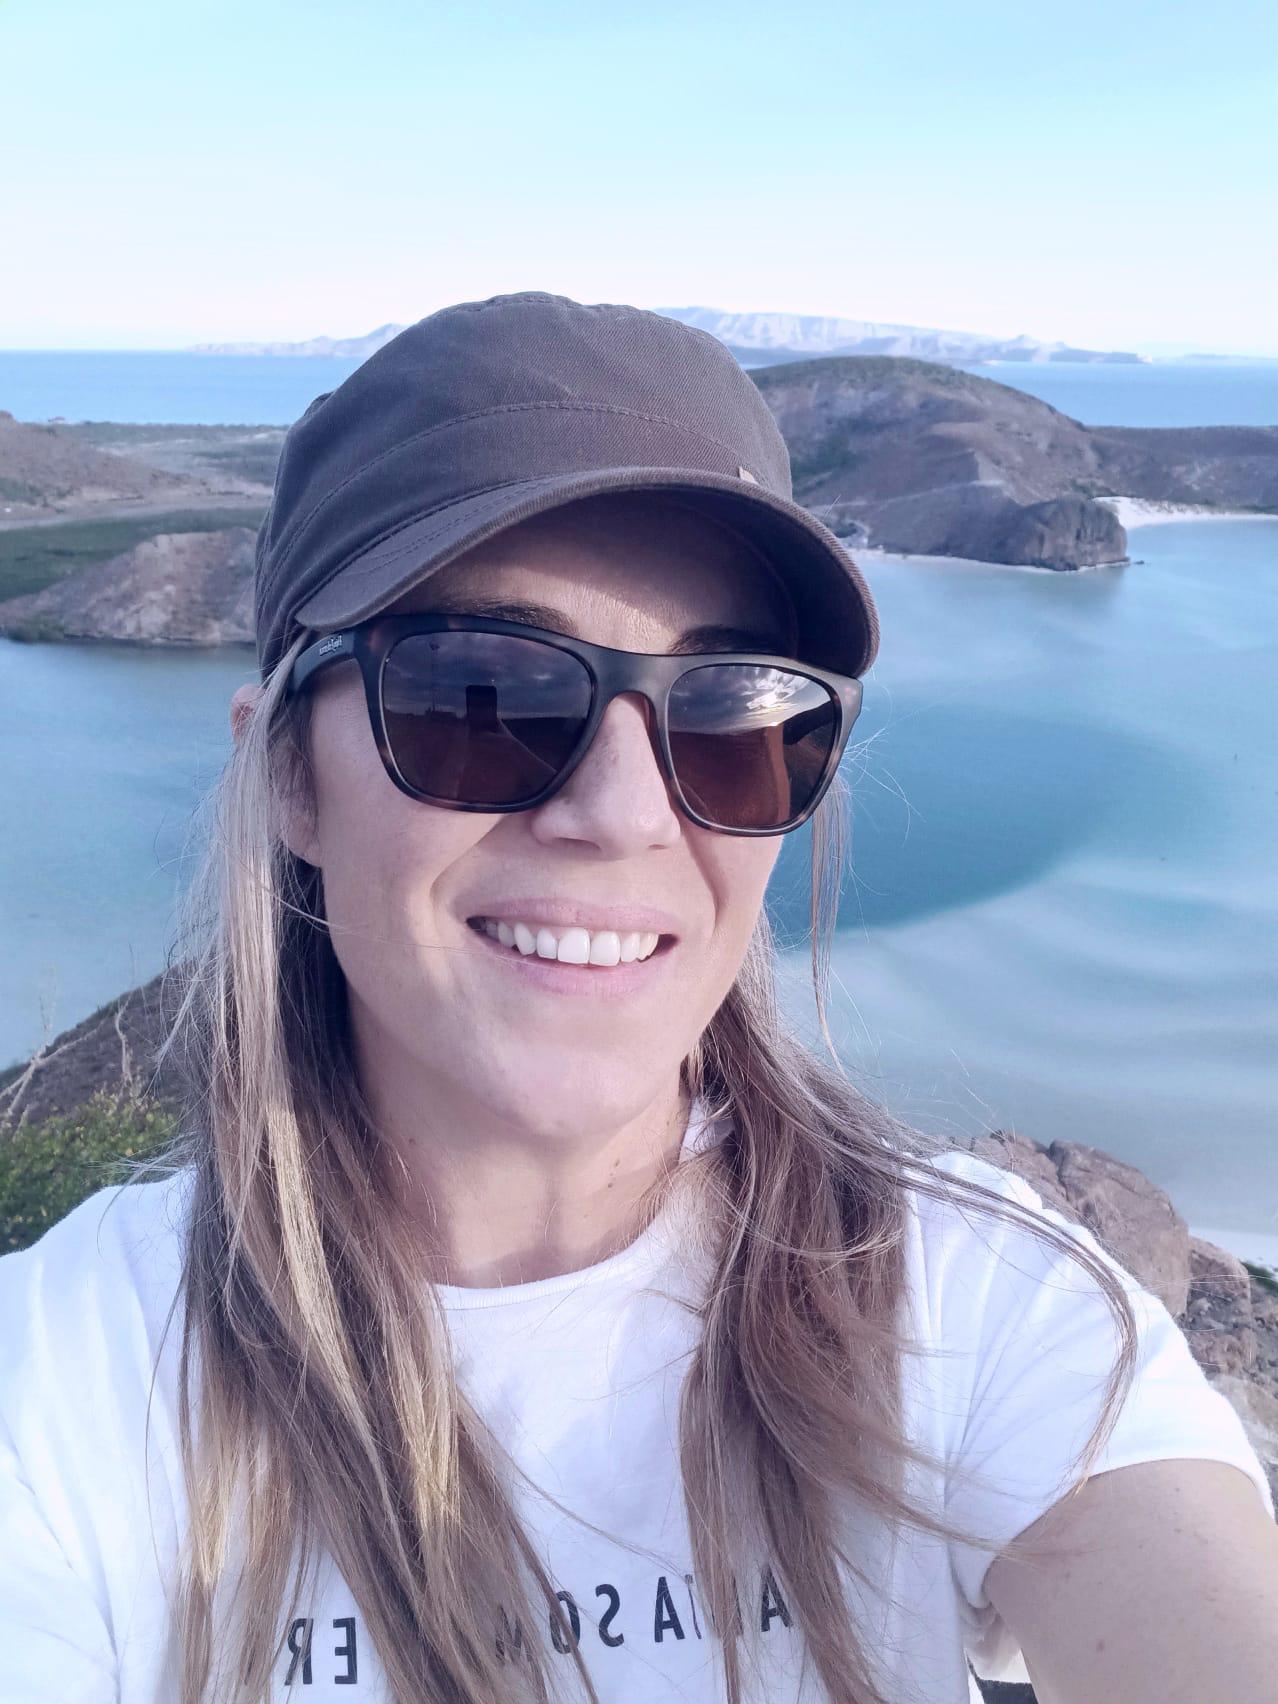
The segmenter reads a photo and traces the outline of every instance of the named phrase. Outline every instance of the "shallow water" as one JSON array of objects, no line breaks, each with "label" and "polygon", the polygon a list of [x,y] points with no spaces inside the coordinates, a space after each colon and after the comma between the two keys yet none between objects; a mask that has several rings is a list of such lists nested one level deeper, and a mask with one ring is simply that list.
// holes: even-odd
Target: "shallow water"
[{"label": "shallow water", "polygon": [[[852,850],[834,955],[836,1040],[869,1089],[914,1124],[957,1132],[1004,1126],[1036,1138],[1088,1141],[1131,1160],[1172,1191],[1183,1212],[1215,1225],[1278,1230],[1278,522],[1189,522],[1134,531],[1132,566],[1071,576],[873,556],[863,558],[890,638],[873,670],[847,771],[852,784]],[[804,847],[791,846],[778,873],[782,924],[801,926]],[[787,964],[792,1011],[808,1013],[802,954]]]}]

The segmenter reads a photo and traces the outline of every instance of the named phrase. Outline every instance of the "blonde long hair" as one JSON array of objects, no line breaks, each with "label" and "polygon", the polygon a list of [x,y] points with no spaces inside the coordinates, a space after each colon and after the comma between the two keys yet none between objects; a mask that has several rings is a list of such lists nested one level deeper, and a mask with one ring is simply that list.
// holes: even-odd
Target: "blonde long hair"
[{"label": "blonde long hair", "polygon": [[[181,1704],[265,1700],[306,1566],[324,1544],[358,1604],[396,1700],[482,1704],[597,1696],[553,1581],[513,1511],[511,1469],[454,1380],[445,1321],[424,1275],[422,1233],[397,1212],[396,1161],[379,1137],[351,1061],[342,974],[326,929],[320,871],[292,854],[276,831],[285,797],[311,799],[310,694],[287,698],[283,689],[303,636],[281,658],[214,791],[202,864],[189,890],[166,987],[170,1016],[164,1056],[179,1065],[186,1092],[179,1138],[149,1170],[188,1169],[192,1193],[183,1260],[179,1427],[190,1520],[172,1613]],[[890,1524],[995,1546],[905,1497],[905,1464],[939,1465],[904,1436],[901,1382],[906,1189],[915,1189],[1033,1229],[1093,1277],[1118,1325],[1119,1348],[1100,1416],[1070,1486],[1076,1492],[1109,1434],[1136,1365],[1136,1322],[1121,1283],[1085,1247],[981,1185],[940,1175],[927,1160],[942,1144],[896,1121],[788,1029],[777,1012],[774,945],[764,912],[732,988],[683,1066],[684,1084],[713,1118],[726,1113],[725,1137],[677,1168],[679,1187],[695,1188],[714,1268],[681,1398],[680,1461],[697,1584],[720,1655],[726,1700],[741,1704],[747,1679],[736,1587],[744,1533],[757,1533],[831,1704],[883,1704],[838,1571],[862,1572],[841,1545],[840,1508],[855,1499]],[[812,979],[824,1036],[829,947],[844,847],[843,799],[832,791],[813,820]],[[548,1624],[559,1658],[548,1661],[535,1639],[503,1641],[499,1630]],[[1022,1538],[1003,1553],[1043,1554]]]}]

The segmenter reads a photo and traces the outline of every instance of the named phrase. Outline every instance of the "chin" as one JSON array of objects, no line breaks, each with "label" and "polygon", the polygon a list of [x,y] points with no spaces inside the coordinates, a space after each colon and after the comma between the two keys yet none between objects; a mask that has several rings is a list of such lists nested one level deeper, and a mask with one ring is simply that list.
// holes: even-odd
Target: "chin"
[{"label": "chin", "polygon": [[499,1082],[487,1077],[482,1097],[505,1123],[544,1135],[548,1140],[569,1139],[621,1125],[636,1117],[679,1076],[677,1060],[665,1069],[653,1063],[650,1049],[637,1062],[633,1045],[627,1048],[627,1057],[612,1061],[584,1056],[579,1047],[566,1046],[561,1050],[540,1050],[536,1058],[524,1056],[524,1067]]}]

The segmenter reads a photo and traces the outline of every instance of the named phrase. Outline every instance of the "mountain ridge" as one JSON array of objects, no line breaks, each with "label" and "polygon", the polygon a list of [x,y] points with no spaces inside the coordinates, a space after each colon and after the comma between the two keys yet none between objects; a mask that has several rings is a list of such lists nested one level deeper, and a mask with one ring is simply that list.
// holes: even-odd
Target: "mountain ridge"
[{"label": "mountain ridge", "polygon": [[[994,361],[1143,363],[1146,358],[1127,351],[1092,351],[1032,338],[1023,333],[1011,338],[885,322],[782,312],[733,312],[702,306],[657,308],[652,311],[709,332],[726,345],[745,368],[767,364],[778,357],[805,358],[824,355],[891,355],[972,364]],[[349,337],[320,336],[299,341],[277,340],[204,343],[189,346],[187,352],[204,355],[266,355],[290,358],[319,357],[365,359],[407,327],[389,322],[368,333]]]}]

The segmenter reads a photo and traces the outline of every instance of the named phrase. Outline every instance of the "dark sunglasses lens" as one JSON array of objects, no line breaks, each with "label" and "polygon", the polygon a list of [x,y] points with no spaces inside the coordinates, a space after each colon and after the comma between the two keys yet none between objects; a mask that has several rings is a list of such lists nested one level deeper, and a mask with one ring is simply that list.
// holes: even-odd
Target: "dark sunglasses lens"
[{"label": "dark sunglasses lens", "polygon": [[676,681],[667,704],[671,755],[679,784],[693,809],[709,822],[726,828],[781,829],[799,817],[812,801],[824,778],[840,723],[839,703],[824,685],[803,674],[763,664],[722,664],[694,667]]},{"label": "dark sunglasses lens", "polygon": [[592,697],[591,679],[578,658],[540,641],[500,634],[443,631],[408,635],[395,643],[386,660],[382,689],[387,736],[397,767],[410,785],[433,798],[477,805],[512,805],[535,797],[559,774],[585,728]]}]

